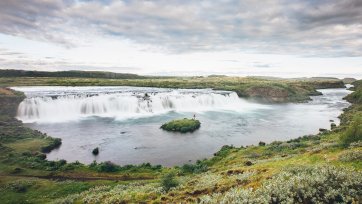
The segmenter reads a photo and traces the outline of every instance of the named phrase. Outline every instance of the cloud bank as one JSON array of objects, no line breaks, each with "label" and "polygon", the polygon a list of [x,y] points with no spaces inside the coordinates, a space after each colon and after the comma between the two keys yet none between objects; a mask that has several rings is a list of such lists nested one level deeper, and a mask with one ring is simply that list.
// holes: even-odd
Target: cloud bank
[{"label": "cloud bank", "polygon": [[[101,1],[85,0],[26,0],[24,1],[0,1],[0,33],[30,40],[54,44],[69,50],[92,45],[96,39],[109,39],[141,45],[144,50],[156,49],[160,52],[172,55],[193,53],[226,51],[253,54],[293,55],[306,58],[311,57],[326,58],[362,57],[362,0],[267,0],[263,1],[245,0],[194,1],[188,0],[143,0],[136,1],[130,0],[105,0]],[[268,68],[269,63],[255,63],[255,67]],[[0,40],[0,49],[2,44]]]}]

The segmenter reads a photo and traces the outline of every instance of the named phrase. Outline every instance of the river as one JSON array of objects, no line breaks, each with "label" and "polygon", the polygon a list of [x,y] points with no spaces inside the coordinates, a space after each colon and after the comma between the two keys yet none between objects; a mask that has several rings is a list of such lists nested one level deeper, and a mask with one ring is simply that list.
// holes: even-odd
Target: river
[{"label": "river", "polygon": [[[64,159],[68,161],[78,161],[86,163],[105,161],[110,161],[122,165],[148,162],[168,166],[178,165],[195,162],[196,160],[210,157],[224,145],[244,146],[256,144],[260,141],[271,142],[276,140],[283,141],[305,135],[318,133],[319,128],[330,128],[330,119],[339,124],[338,117],[349,104],[342,98],[351,92],[345,89],[322,89],[322,96],[313,96],[311,101],[307,103],[263,104],[252,102],[238,97],[235,92],[221,91],[214,91],[210,89],[173,89],[130,87],[41,87],[12,87],[13,89],[24,92],[27,97],[19,106],[17,117],[28,127],[42,131],[54,137],[62,138],[62,146],[47,155],[48,160]],[[163,131],[159,127],[164,123],[174,119],[185,118],[191,118],[194,114],[201,123],[201,128],[195,132],[183,134]],[[101,150],[98,156],[92,155],[91,150],[98,146]]]}]

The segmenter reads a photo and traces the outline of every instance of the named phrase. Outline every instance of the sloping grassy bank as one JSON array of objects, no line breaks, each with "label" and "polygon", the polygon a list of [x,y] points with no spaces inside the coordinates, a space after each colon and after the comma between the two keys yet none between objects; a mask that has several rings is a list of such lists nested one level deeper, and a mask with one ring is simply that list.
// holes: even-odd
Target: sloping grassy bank
[{"label": "sloping grassy bank", "polygon": [[[2,117],[17,121],[12,123],[2,120],[1,125],[7,125],[10,131],[3,132],[3,126],[1,126],[0,169],[0,195],[3,203],[137,203],[141,202],[158,203],[198,202],[205,203],[279,203],[283,202],[300,203],[322,202],[326,203],[341,202],[362,202],[362,154],[361,131],[362,103],[353,99],[346,98],[354,104],[341,115],[341,125],[331,131],[327,131],[317,135],[306,136],[286,141],[277,141],[267,144],[260,142],[258,146],[241,147],[225,146],[211,158],[178,167],[167,168],[145,164],[137,166],[130,165],[121,167],[108,162],[85,165],[78,162],[74,163],[68,163],[64,160],[56,161],[47,161],[41,152],[43,147],[49,145],[53,139],[41,133],[23,127],[20,121],[15,120],[13,111],[2,111]],[[3,89],[0,93],[6,97],[20,97],[19,99],[5,100],[11,102],[15,108],[23,96],[15,92]],[[362,87],[356,87],[356,93]]]},{"label": "sloping grassy bank", "polygon": [[34,86],[38,85],[61,86],[130,86],[149,87],[172,88],[197,89],[198,88],[211,88],[217,90],[221,90],[234,91],[241,97],[256,99],[265,102],[303,102],[309,100],[311,95],[316,95],[321,94],[315,90],[317,89],[324,88],[341,88],[345,86],[342,80],[334,79],[295,79],[291,80],[285,79],[280,79],[274,80],[251,77],[237,77],[218,76],[214,77],[184,77],[162,78],[128,79],[108,79],[86,78],[66,78],[44,77],[0,77],[0,86]]}]

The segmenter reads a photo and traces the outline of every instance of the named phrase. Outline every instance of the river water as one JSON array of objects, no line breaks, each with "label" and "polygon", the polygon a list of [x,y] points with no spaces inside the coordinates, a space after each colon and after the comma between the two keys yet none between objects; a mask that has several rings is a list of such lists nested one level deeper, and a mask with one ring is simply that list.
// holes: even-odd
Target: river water
[{"label": "river water", "polygon": [[[133,87],[12,87],[13,89],[24,92],[27,97],[18,107],[18,119],[22,120],[26,126],[46,133],[54,137],[62,138],[62,144],[60,148],[53,151],[46,156],[50,160],[66,159],[68,161],[79,161],[84,163],[108,161],[123,165],[128,164],[138,164],[146,162],[168,166],[179,165],[186,163],[192,163],[199,159],[207,158],[211,156],[224,145],[242,146],[256,144],[260,141],[269,142],[277,140],[283,141],[305,135],[318,133],[319,128],[329,129],[332,120],[339,124],[338,116],[342,113],[342,109],[348,107],[349,103],[341,99],[351,92],[345,89],[324,89],[321,96],[313,96],[309,103],[263,104],[252,102],[239,98],[234,92],[220,91],[214,91],[210,89],[200,89],[194,90]],[[182,134],[163,131],[159,127],[164,123],[174,119],[185,118],[191,118],[194,114],[201,123],[201,128],[193,133]],[[93,156],[91,152],[96,147],[100,147],[100,152],[98,156]]]}]

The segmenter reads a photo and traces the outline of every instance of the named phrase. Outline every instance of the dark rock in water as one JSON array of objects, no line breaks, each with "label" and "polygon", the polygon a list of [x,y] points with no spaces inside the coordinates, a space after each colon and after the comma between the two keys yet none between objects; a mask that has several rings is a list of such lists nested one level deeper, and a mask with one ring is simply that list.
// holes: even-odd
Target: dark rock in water
[{"label": "dark rock in water", "polygon": [[337,127],[338,126],[334,123],[331,123],[331,129],[333,129]]},{"label": "dark rock in water", "polygon": [[323,128],[319,128],[320,133],[321,132],[325,132],[329,130]]},{"label": "dark rock in water", "polygon": [[150,97],[148,93],[145,93],[143,97],[143,100],[150,100]]},{"label": "dark rock in water", "polygon": [[329,122],[334,122],[334,120],[329,120]]},{"label": "dark rock in water", "polygon": [[125,134],[127,132],[125,131],[121,131],[120,134]]},{"label": "dark rock in water", "polygon": [[264,142],[260,141],[259,144],[259,146],[265,146],[267,144]]},{"label": "dark rock in water", "polygon": [[244,164],[247,166],[250,166],[254,164],[250,161],[246,161]]},{"label": "dark rock in water", "polygon": [[94,149],[93,148],[92,154],[94,155],[98,155],[99,153],[99,148],[98,147]]}]

